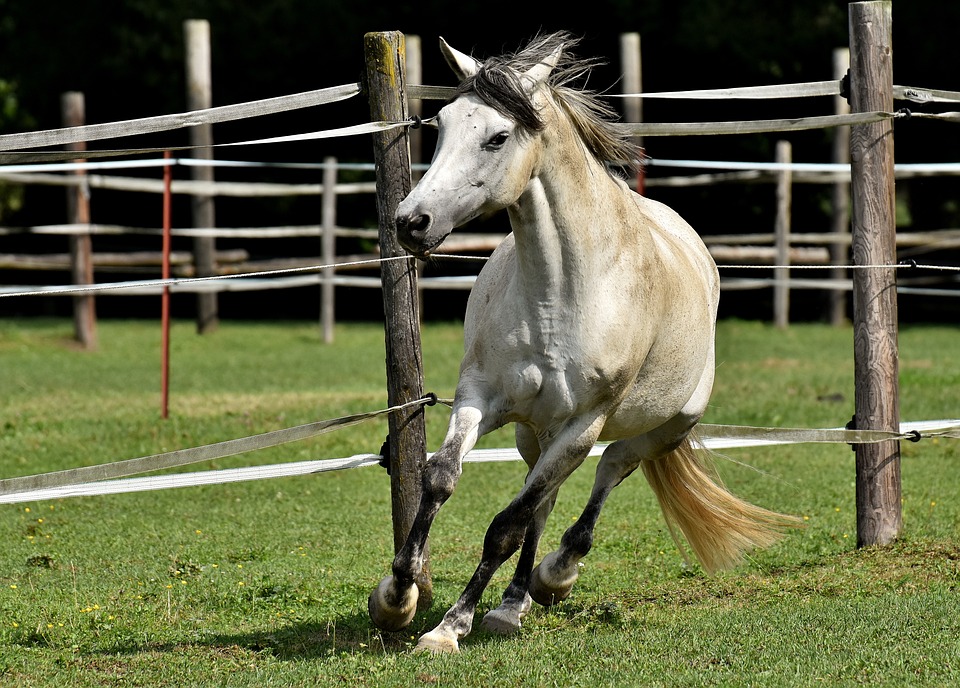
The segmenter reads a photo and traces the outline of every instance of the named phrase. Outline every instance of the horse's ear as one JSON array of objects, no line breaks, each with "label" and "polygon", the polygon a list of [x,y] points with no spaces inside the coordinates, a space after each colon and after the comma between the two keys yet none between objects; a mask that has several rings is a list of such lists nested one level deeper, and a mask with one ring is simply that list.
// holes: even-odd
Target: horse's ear
[{"label": "horse's ear", "polygon": [[544,83],[558,63],[563,51],[563,45],[556,48],[551,55],[535,65],[522,75],[522,80],[528,93],[532,93],[540,84]]},{"label": "horse's ear", "polygon": [[479,69],[480,63],[472,57],[454,49],[440,36],[440,48],[448,64],[461,82],[475,75]]}]

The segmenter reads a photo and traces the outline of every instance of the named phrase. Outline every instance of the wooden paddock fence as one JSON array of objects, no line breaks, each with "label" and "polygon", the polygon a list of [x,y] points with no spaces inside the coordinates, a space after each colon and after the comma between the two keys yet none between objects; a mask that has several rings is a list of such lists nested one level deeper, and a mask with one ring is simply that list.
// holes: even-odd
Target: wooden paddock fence
[{"label": "wooden paddock fence", "polygon": [[[852,199],[850,252],[856,266],[873,266],[877,270],[853,270],[856,403],[856,428],[896,432],[899,426],[899,403],[897,397],[897,326],[892,127],[894,92],[890,56],[892,5],[890,0],[850,3],[850,117],[835,119],[832,125],[849,124],[855,132],[850,141],[850,190]],[[365,41],[371,120],[396,128],[372,130],[377,171],[380,252],[387,258],[396,250],[390,235],[390,208],[410,186],[409,146],[384,144],[408,143],[407,100],[443,88],[408,85],[407,92],[396,92],[396,85],[418,81],[404,78],[402,34],[367,34]],[[856,447],[858,545],[886,544],[896,537],[900,528],[899,442],[894,440]],[[394,318],[416,316],[417,278],[408,260],[393,277],[383,279],[385,303],[389,405],[396,406],[417,400],[422,380],[418,328],[409,322],[394,326]],[[281,105],[276,100],[262,101],[249,110],[239,105],[199,110],[188,118],[167,116],[151,120],[152,129],[137,129],[135,121],[123,135],[200,125],[264,113]],[[9,137],[0,136],[0,151],[117,137],[117,127],[93,125],[43,136],[44,132],[24,134],[11,144]],[[416,466],[424,454],[422,426],[391,416],[390,459],[395,469],[401,461]],[[773,243],[778,276],[783,277],[801,235],[790,231],[788,213],[778,219]],[[738,122],[720,132],[708,130],[700,123],[686,124],[685,133],[739,133],[780,131],[768,122],[751,130]],[[777,177],[777,197],[789,208],[790,171],[786,166]],[[395,494],[395,504],[417,504],[418,494]],[[635,131],[660,135],[667,127],[663,125],[637,126]],[[297,108],[316,103],[312,94],[299,94]],[[395,513],[395,539],[403,534],[403,519]],[[942,101],[960,101],[960,94],[937,92]],[[778,162],[789,162],[789,150],[779,145]],[[359,93],[357,86],[336,90],[345,97]],[[91,158],[89,154],[72,149],[72,158]],[[418,379],[402,380],[395,377],[397,371]],[[400,70],[400,74],[385,74],[386,65]],[[385,274],[401,262],[384,263]],[[406,479],[407,486],[417,490],[417,479]],[[416,334],[413,342],[403,342],[403,334]],[[197,227],[212,229],[212,224],[194,221]],[[835,236],[828,245],[846,244]],[[88,218],[70,225],[91,224]],[[908,89],[906,95],[916,95],[917,89]],[[197,273],[204,270],[196,258]]]},{"label": "wooden paddock fence", "polygon": [[[170,257],[172,275],[179,277],[236,274],[322,265],[335,266],[375,258],[379,253],[336,255],[337,238],[377,240],[378,230],[339,227],[336,222],[337,197],[343,194],[376,193],[376,182],[343,184],[337,180],[341,166],[332,158],[325,159],[323,184],[270,184],[215,181],[209,124],[191,127],[191,143],[197,147],[199,159],[188,160],[191,180],[173,180],[172,192],[192,196],[194,229],[172,229],[174,237],[193,237],[193,252],[179,251]],[[664,177],[644,177],[637,183],[644,189],[739,183],[772,183],[776,189],[777,210],[772,233],[731,234],[723,227],[698,227],[719,265],[834,266],[828,277],[798,278],[782,266],[769,278],[723,280],[723,289],[774,288],[773,321],[784,327],[789,321],[790,289],[825,289],[832,292],[830,320],[838,324],[845,320],[847,294],[853,283],[842,266],[849,262],[849,148],[847,127],[839,127],[832,164],[845,171],[826,171],[793,164],[788,142],[779,142],[777,168],[730,162],[724,172]],[[114,270],[159,271],[162,259],[160,250],[123,253],[95,253],[92,238],[100,234],[160,235],[160,229],[125,228],[91,222],[88,194],[95,189],[137,192],[163,193],[163,181],[101,174],[80,167],[57,175],[46,165],[39,172],[0,167],[0,180],[20,184],[51,184],[67,186],[66,224],[47,227],[0,228],[0,236],[18,233],[66,235],[69,251],[36,255],[0,253],[0,269],[69,272],[75,284],[93,283],[95,274]],[[216,228],[212,207],[215,198],[284,196],[321,195],[323,216],[318,227]],[[190,110],[201,110],[210,106],[209,25],[194,19],[184,24]],[[825,184],[834,187],[831,232],[794,231],[791,226],[792,185],[804,183]],[[252,261],[245,250],[217,251],[216,238],[253,239],[318,236],[318,256],[298,259],[280,257],[265,261]],[[632,32],[621,35],[620,53],[623,94],[642,93],[639,35]],[[321,272],[321,323],[325,342],[333,341],[334,291],[344,268],[329,267]],[[489,254],[504,235],[464,233],[453,234],[441,249],[443,253]],[[897,235],[897,247],[953,248],[960,245],[960,229]],[[92,296],[75,298],[76,339],[90,346],[95,342],[95,310]],[[85,125],[83,94],[69,92],[61,97],[64,126],[77,127]],[[202,331],[216,322],[215,287],[206,286],[198,296],[198,329]],[[407,36],[405,54],[409,83],[420,83],[420,42],[417,36]],[[623,98],[624,121],[640,123],[642,98]],[[420,288],[470,288],[470,280],[421,280]],[[841,79],[849,67],[849,48],[834,50],[834,77]],[[418,130],[411,132],[411,162],[417,166],[422,157]],[[931,174],[922,166],[901,166],[898,178]],[[837,114],[850,112],[845,98],[834,97]],[[941,166],[937,174],[960,174],[959,166]],[[86,144],[80,141],[67,147],[82,155]],[[411,99],[410,112],[418,115],[421,102]],[[687,168],[699,164],[686,161]],[[279,279],[271,287],[283,286]]]},{"label": "wooden paddock fence", "polygon": [[[342,227],[337,224],[337,198],[346,194],[376,194],[376,182],[344,183],[337,180],[344,166],[331,157],[323,161],[324,183],[291,184],[214,181],[214,171],[219,163],[211,155],[209,123],[189,128],[198,157],[175,162],[189,167],[191,179],[173,179],[172,192],[193,198],[193,228],[173,228],[172,237],[192,237],[195,248],[170,255],[171,275],[178,277],[239,274],[325,265],[319,276],[321,295],[320,320],[325,342],[334,341],[334,291],[338,285],[378,287],[377,279],[342,279],[353,263],[378,257],[379,253],[337,255],[337,239],[363,239],[376,246],[378,230]],[[768,164],[652,160],[650,168],[720,168],[724,171],[657,177],[644,174],[637,184],[643,189],[765,183],[775,186],[776,212],[771,233],[735,234],[720,226],[698,227],[718,265],[779,266],[771,276],[722,280],[724,290],[774,289],[772,320],[782,327],[789,323],[790,292],[794,289],[822,289],[831,292],[829,320],[838,324],[846,320],[847,296],[853,285],[846,268],[850,254],[849,186],[850,182],[848,127],[838,127],[832,162],[824,165],[793,165],[789,143],[782,141],[777,145],[778,159]],[[132,228],[92,222],[89,195],[95,190],[163,193],[163,180],[102,173],[96,163],[57,173],[52,165],[23,168],[0,166],[0,182],[67,186],[64,225],[0,229],[0,236],[22,233],[66,236],[62,252],[37,255],[0,253],[0,269],[69,272],[74,284],[93,284],[95,275],[113,271],[160,272],[161,250],[118,253],[95,252],[93,244],[97,235],[161,235],[161,229]],[[292,227],[216,228],[212,207],[215,199],[291,196],[320,195],[323,214],[318,225]],[[209,27],[204,21],[192,20],[184,23],[189,105],[193,111],[210,107]],[[791,225],[792,187],[797,184],[831,185],[834,201],[828,231],[794,230]],[[246,249],[216,250],[217,238],[261,240],[284,238],[318,237],[318,255],[305,258],[278,257],[254,262]],[[621,34],[620,54],[623,95],[642,93],[639,34]],[[950,249],[960,246],[960,229],[900,234],[896,236],[897,247],[918,250]],[[462,232],[450,236],[439,253],[488,255],[505,235]],[[91,346],[96,342],[94,296],[74,298],[77,340]],[[216,285],[198,286],[198,331],[203,331],[216,323]],[[72,92],[61,97],[64,126],[84,127],[84,94]],[[960,174],[960,165],[898,165],[897,178]],[[407,35],[405,52],[408,83],[420,83],[420,40]],[[468,279],[420,279],[419,289],[469,289]],[[642,121],[642,98],[623,98],[623,117],[626,122]],[[834,78],[841,79],[849,67],[849,48],[838,48],[833,54]],[[786,266],[824,266],[829,275],[799,276]],[[419,131],[410,131],[411,164],[421,166]],[[850,112],[846,99],[834,96],[834,111],[840,115]],[[927,277],[913,281],[924,287],[941,280]],[[420,113],[420,100],[410,99],[410,113]],[[84,141],[67,146],[83,156]],[[273,280],[262,287],[282,288],[283,280]],[[909,289],[909,277],[900,284]]]},{"label": "wooden paddock fence", "polygon": [[[737,171],[705,174],[645,178],[645,188],[689,188],[694,186],[767,183],[776,188],[776,218],[771,233],[725,233],[723,226],[702,228],[703,238],[718,265],[785,266],[821,266],[831,272],[810,277],[796,275],[722,280],[723,290],[775,289],[773,321],[784,327],[789,321],[789,296],[791,289],[821,289],[844,295],[853,288],[845,269],[852,240],[848,221],[833,222],[845,230],[825,232],[795,231],[790,220],[793,184],[849,184],[849,172],[813,171],[809,165],[782,163],[770,168],[746,163],[714,163]],[[380,287],[377,278],[340,280],[335,277],[359,268],[355,263],[377,259],[380,252],[337,254],[337,239],[361,239],[376,245],[378,230],[337,225],[337,199],[343,195],[376,194],[376,182],[338,182],[342,170],[373,169],[373,165],[340,165],[336,159],[328,158],[322,163],[326,182],[297,184],[180,180],[173,180],[172,193],[207,198],[244,198],[310,195],[321,197],[322,217],[317,225],[261,227],[199,227],[171,229],[172,237],[260,241],[264,240],[317,238],[317,255],[304,257],[282,257],[254,260],[249,249],[213,250],[211,275],[235,275],[334,265],[317,277],[322,292],[320,320],[325,342],[332,342],[335,322],[334,291],[338,285]],[[161,228],[138,228],[89,222],[30,227],[0,227],[0,237],[28,234],[65,238],[62,252],[35,254],[0,253],[0,271],[41,271],[79,275],[102,275],[112,272],[159,274],[164,256],[159,245],[156,250],[96,251],[96,236],[157,237],[163,233]],[[6,172],[0,167],[0,180],[23,184],[56,185],[75,189],[163,194],[163,181],[90,172]],[[457,232],[450,236],[436,254],[489,255],[504,237],[504,233]],[[896,235],[896,248],[929,251],[960,248],[960,228],[925,232],[901,232]],[[194,277],[198,275],[195,251],[177,250],[169,255],[172,277]],[[471,280],[420,280],[419,289],[470,289]],[[896,177],[905,179],[932,175],[926,165],[907,165],[899,167]],[[902,287],[942,282],[942,278],[901,279]],[[657,162],[651,166],[696,166],[696,161]],[[302,285],[277,279],[261,288],[279,288]],[[960,174],[960,167],[938,166],[938,174]],[[80,242],[90,247],[86,251],[68,250]],[[205,161],[184,161],[192,170]],[[203,290],[217,292],[217,286],[205,286]],[[80,341],[94,338],[77,333]],[[790,145],[782,141],[781,151]]]}]

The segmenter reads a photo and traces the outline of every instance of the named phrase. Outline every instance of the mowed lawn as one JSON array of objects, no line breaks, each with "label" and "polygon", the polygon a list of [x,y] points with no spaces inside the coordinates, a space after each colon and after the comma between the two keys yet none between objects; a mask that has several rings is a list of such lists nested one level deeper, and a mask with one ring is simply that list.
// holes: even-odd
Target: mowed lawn
[{"label": "mowed lawn", "polygon": [[[611,496],[572,597],[554,608],[534,608],[519,635],[504,639],[476,632],[462,642],[459,656],[435,657],[410,653],[417,636],[437,623],[473,572],[487,525],[521,485],[525,470],[519,462],[466,464],[458,490],[440,513],[430,539],[435,603],[400,634],[380,634],[367,620],[366,597],[389,568],[392,555],[389,476],[377,466],[289,478],[0,505],[0,684],[15,686],[453,686],[794,686],[839,685],[939,686],[960,684],[960,440],[931,438],[902,444],[903,533],[891,547],[856,548],[854,454],[848,445],[810,444],[723,450],[718,465],[730,489],[753,502],[802,517],[805,526],[733,571],[709,577],[683,561],[666,530],[652,493],[638,474]],[[300,322],[223,322],[217,332],[199,337],[190,322],[176,322],[172,333],[170,419],[160,418],[160,330],[156,321],[101,321],[97,351],[80,351],[71,341],[71,324],[66,320],[11,319],[0,322],[0,479],[100,464],[226,440],[386,407],[383,330],[378,323],[339,324],[334,345],[323,345],[316,324]],[[802,323],[781,331],[763,323],[729,320],[719,323],[717,383],[705,423],[779,427],[843,427],[854,411],[853,336],[850,329]],[[900,330],[901,415],[904,421],[960,418],[960,326],[907,326]],[[308,440],[198,464],[178,471],[227,468],[377,453],[388,431],[383,417]],[[462,325],[430,322],[423,327],[425,390],[452,397],[462,344]],[[586,502],[595,461],[590,459],[562,489],[540,552],[549,552]],[[427,408],[428,448],[436,449],[446,428],[447,409]],[[512,572],[513,560],[498,573],[479,610],[494,607]],[[507,428],[481,440],[482,447],[511,446],[513,432]]]}]

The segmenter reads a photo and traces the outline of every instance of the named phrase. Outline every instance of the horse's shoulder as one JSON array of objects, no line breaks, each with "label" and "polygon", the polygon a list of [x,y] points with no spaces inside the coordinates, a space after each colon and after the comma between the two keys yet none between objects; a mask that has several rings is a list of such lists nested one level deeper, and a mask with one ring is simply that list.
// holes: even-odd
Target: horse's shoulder
[{"label": "horse's shoulder", "polygon": [[634,194],[635,203],[641,215],[647,220],[647,224],[653,234],[657,234],[682,240],[686,243],[692,243],[699,246],[703,244],[698,233],[675,209],[665,204],[638,194]]}]

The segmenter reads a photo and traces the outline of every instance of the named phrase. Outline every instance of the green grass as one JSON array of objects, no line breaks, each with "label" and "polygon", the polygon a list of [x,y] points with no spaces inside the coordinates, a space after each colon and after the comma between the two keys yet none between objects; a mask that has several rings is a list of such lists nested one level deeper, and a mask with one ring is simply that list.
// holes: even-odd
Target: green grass
[{"label": "green grass", "polygon": [[[388,569],[392,553],[389,478],[376,467],[293,478],[0,506],[0,684],[27,686],[312,686],[317,685],[422,686],[675,686],[952,685],[960,681],[960,441],[945,439],[902,444],[904,532],[896,545],[856,549],[853,454],[846,445],[797,445],[725,451],[720,468],[732,490],[758,504],[803,516],[806,526],[736,570],[711,577],[684,566],[664,527],[652,494],[641,479],[631,479],[613,493],[598,526],[596,543],[571,599],[551,609],[535,608],[518,637],[503,640],[477,632],[463,641],[459,657],[430,657],[409,653],[418,634],[434,626],[473,572],[486,526],[517,490],[525,474],[520,464],[466,464],[461,484],[436,521],[431,540],[435,604],[401,634],[379,634],[366,619],[366,596]],[[70,323],[58,320],[0,321],[0,476],[8,477],[103,463],[254,434],[386,406],[382,327],[375,324],[341,325],[334,346],[325,346],[311,323],[232,323],[200,338],[186,321],[174,324],[169,420],[160,419],[159,326],[152,322],[100,322],[98,351],[80,352],[70,341]],[[719,325],[718,379],[706,423],[837,428],[853,414],[852,330],[800,324],[782,332],[758,323],[727,321]],[[904,421],[960,417],[960,328],[916,325],[900,330],[901,412]],[[193,466],[192,470],[333,457],[379,451],[387,423],[378,419],[307,441]],[[425,390],[452,396],[463,334],[457,324],[424,326]],[[567,481],[545,535],[543,552],[553,549],[586,500],[593,476],[589,465]],[[435,450],[446,427],[446,412],[439,406],[427,410],[428,445]],[[512,571],[509,561],[482,600],[481,611],[495,604]],[[505,430],[483,440],[483,446],[508,446],[512,434]]]}]

